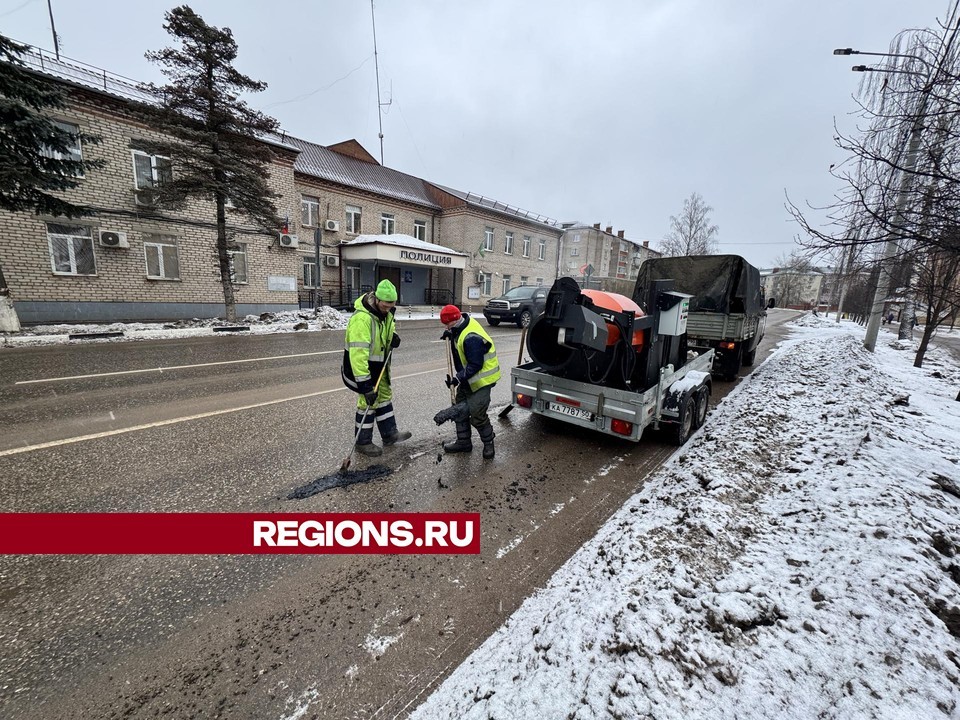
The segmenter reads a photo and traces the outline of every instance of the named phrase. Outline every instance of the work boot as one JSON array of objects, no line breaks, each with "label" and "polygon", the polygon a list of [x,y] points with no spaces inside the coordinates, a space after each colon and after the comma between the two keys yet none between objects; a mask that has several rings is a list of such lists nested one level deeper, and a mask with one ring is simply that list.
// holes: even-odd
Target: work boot
[{"label": "work boot", "polygon": [[483,444],[482,458],[487,459],[492,459],[495,455],[495,450],[494,443],[495,433],[492,426],[489,421],[486,424],[477,429]]},{"label": "work boot", "polygon": [[361,454],[371,457],[376,457],[382,455],[382,448],[372,443],[357,444],[356,451]]},{"label": "work boot", "polygon": [[384,445],[387,446],[402,442],[412,437],[412,433],[409,431],[398,431],[392,435],[384,436],[382,439]]},{"label": "work boot", "polygon": [[458,423],[467,420],[469,416],[469,408],[465,402],[461,402],[453,405],[445,409],[438,412],[434,417],[434,421],[438,426],[450,420],[453,420]]},{"label": "work boot", "polygon": [[472,451],[471,431],[471,427],[468,421],[464,420],[460,420],[456,422],[456,439],[454,442],[443,444],[444,453],[449,453],[468,452]]}]

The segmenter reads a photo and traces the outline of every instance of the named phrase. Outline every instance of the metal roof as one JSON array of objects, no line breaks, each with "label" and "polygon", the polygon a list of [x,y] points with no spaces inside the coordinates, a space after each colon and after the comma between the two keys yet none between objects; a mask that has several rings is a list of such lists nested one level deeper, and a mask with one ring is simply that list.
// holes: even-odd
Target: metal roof
[{"label": "metal roof", "polygon": [[438,188],[465,201],[469,205],[513,216],[536,223],[548,226],[554,229],[562,229],[560,223],[555,219],[503,203],[487,197],[469,192],[464,192],[434,183],[433,184]]},{"label": "metal roof", "polygon": [[420,179],[375,163],[365,162],[331,150],[321,145],[287,135],[283,140],[301,150],[294,165],[295,171],[349,187],[367,191],[439,210],[440,206],[431,198],[426,183]]}]

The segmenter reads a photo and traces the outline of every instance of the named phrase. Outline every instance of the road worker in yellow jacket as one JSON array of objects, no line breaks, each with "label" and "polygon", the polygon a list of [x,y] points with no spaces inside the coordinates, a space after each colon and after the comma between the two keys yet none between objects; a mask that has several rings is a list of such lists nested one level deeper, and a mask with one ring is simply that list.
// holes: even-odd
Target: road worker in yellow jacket
[{"label": "road worker in yellow jacket", "polygon": [[345,385],[358,394],[355,422],[356,451],[368,456],[382,455],[382,449],[373,442],[373,427],[376,422],[384,445],[390,445],[411,438],[410,431],[399,431],[394,413],[389,365],[392,353],[400,344],[400,338],[395,332],[394,313],[398,297],[396,287],[388,280],[382,280],[374,291],[364,294],[355,301],[355,311],[347,325],[341,377]]}]

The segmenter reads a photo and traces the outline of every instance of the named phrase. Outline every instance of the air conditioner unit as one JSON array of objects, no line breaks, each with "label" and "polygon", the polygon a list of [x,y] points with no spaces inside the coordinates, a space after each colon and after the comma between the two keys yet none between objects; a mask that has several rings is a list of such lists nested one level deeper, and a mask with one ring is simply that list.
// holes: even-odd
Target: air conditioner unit
[{"label": "air conditioner unit", "polygon": [[340,263],[339,257],[331,255],[326,255],[324,259],[324,265],[331,267],[338,267]]},{"label": "air conditioner unit", "polygon": [[299,246],[298,237],[295,235],[285,233],[281,233],[279,237],[279,246],[286,248],[296,248]]},{"label": "air conditioner unit", "polygon": [[149,188],[134,190],[135,201],[138,206],[149,207],[156,207],[158,204],[158,193],[155,189]]},{"label": "air conditioner unit", "polygon": [[129,248],[129,245],[126,233],[114,231],[99,230],[99,245],[111,248]]},{"label": "air conditioner unit", "polygon": [[481,285],[484,281],[485,276],[483,272],[479,272],[476,278],[476,282]]},{"label": "air conditioner unit", "polygon": [[338,232],[340,227],[339,222],[335,220],[326,220],[324,230],[332,232]]}]

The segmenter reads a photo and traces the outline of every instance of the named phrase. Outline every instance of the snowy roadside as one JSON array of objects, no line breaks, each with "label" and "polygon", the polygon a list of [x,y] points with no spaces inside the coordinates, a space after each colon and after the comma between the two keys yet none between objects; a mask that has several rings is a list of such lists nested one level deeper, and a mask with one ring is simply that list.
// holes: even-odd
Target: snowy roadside
[{"label": "snowy roadside", "polygon": [[[213,328],[231,325],[220,318],[175,321],[164,323],[58,324],[27,327],[17,333],[3,333],[0,347],[28,347],[59,344],[111,343],[144,340],[162,340],[219,335]],[[249,327],[243,334],[268,334],[329,329],[345,329],[350,315],[325,306],[315,314],[312,310],[265,313],[260,316],[248,315],[237,323]],[[120,337],[71,339],[70,335],[84,335],[123,332]]]},{"label": "snowy roadside", "polygon": [[414,718],[868,718],[960,717],[960,402],[955,402],[960,371],[946,352],[932,350],[923,369],[912,368],[913,348],[887,338],[873,355],[862,348],[862,327],[807,317],[772,357],[713,411],[702,430],[573,557],[413,713]]}]

